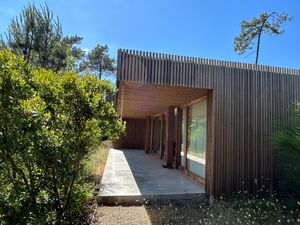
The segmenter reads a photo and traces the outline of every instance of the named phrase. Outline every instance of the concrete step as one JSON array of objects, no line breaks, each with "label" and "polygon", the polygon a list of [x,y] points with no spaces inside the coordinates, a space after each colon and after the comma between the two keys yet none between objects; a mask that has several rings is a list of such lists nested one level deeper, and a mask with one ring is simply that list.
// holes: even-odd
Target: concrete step
[{"label": "concrete step", "polygon": [[97,197],[97,201],[99,205],[140,205],[145,204],[151,202],[165,202],[174,201],[195,200],[207,200],[207,198],[206,194],[202,193],[197,193],[199,194],[167,194],[145,195],[130,195],[116,196],[118,195],[110,196],[99,196]]}]

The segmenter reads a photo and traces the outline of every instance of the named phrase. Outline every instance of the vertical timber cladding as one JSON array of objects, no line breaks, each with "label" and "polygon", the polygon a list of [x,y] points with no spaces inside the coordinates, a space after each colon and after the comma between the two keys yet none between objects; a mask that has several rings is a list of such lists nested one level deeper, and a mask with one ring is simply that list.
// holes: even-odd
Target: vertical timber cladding
[{"label": "vertical timber cladding", "polygon": [[276,167],[271,137],[276,130],[289,121],[288,107],[300,98],[300,74],[299,70],[221,61],[143,52],[138,51],[118,50],[118,65],[117,80],[177,86],[201,88],[212,90],[212,106],[210,110],[212,114],[212,130],[211,145],[212,151],[209,157],[209,166],[207,176],[210,184],[206,186],[208,195],[230,194],[242,190],[254,192],[263,185],[267,187],[274,184]]},{"label": "vertical timber cladding", "polygon": [[116,148],[137,149],[144,149],[146,144],[146,137],[147,127],[147,123],[146,119],[139,119],[123,118],[124,121],[126,121],[126,129],[125,131],[116,142],[114,145]]}]

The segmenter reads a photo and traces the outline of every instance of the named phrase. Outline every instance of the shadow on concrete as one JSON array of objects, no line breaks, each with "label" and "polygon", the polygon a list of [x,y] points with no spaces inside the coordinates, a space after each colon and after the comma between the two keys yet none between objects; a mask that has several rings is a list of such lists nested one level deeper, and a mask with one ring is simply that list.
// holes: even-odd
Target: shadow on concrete
[{"label": "shadow on concrete", "polygon": [[141,194],[144,195],[174,195],[201,194],[205,193],[203,186],[196,182],[179,170],[173,169],[164,168],[163,166],[165,162],[157,158],[151,154],[145,154],[143,150],[122,150],[122,151],[129,166],[135,181]]},{"label": "shadow on concrete", "polygon": [[154,200],[194,199],[203,198],[205,195],[204,187],[180,171],[175,169],[166,169],[161,166],[165,163],[150,154],[146,154],[141,150],[123,150],[111,149],[109,154],[101,184],[99,195],[100,202],[106,204],[114,203],[124,204],[141,203],[145,201]]}]

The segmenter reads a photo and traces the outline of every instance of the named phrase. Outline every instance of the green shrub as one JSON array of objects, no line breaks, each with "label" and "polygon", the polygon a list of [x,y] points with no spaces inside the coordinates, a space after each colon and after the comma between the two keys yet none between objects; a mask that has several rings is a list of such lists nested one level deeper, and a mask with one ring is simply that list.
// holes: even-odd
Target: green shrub
[{"label": "green shrub", "polygon": [[297,103],[294,108],[292,112],[292,116],[291,125],[287,128],[283,129],[276,133],[275,138],[274,136],[275,143],[277,147],[277,151],[278,155],[277,160],[279,163],[281,171],[281,175],[279,185],[279,190],[281,193],[288,194],[300,199],[300,103]]},{"label": "green shrub", "polygon": [[89,152],[103,140],[108,139],[115,140],[124,129],[124,123],[119,120],[112,104],[105,101],[106,96],[114,91],[113,85],[106,81],[100,81],[91,75],[79,76],[75,72],[57,73],[40,68],[34,69],[21,58],[6,50],[0,52],[0,218],[1,224],[76,224],[75,219],[84,215],[80,206],[90,194],[85,189],[78,175],[82,169],[82,162]]}]

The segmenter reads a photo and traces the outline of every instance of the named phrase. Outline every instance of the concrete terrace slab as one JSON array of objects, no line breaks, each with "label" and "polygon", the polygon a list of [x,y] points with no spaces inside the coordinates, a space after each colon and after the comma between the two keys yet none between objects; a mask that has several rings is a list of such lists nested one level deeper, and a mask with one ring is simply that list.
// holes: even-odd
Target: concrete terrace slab
[{"label": "concrete terrace slab", "polygon": [[190,199],[205,195],[204,187],[190,178],[181,171],[174,169],[166,169],[161,166],[165,163],[150,154],[146,154],[141,150],[124,150],[110,149],[108,158],[103,175],[99,193],[99,198],[100,202],[109,204],[117,202],[118,203],[128,203],[136,201],[142,201],[146,199]]}]

